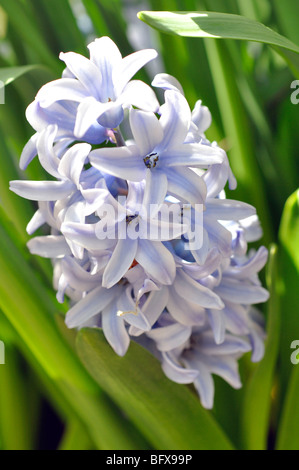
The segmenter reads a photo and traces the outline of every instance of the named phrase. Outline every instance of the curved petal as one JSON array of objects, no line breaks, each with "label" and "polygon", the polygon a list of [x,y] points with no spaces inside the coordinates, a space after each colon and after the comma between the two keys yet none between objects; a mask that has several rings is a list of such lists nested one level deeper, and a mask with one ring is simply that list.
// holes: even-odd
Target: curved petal
[{"label": "curved petal", "polygon": [[146,180],[143,201],[143,206],[147,214],[152,218],[156,215],[159,209],[160,205],[164,203],[167,191],[167,178],[165,174],[161,171],[153,169],[154,170],[148,169],[146,171]]},{"label": "curved petal", "polygon": [[184,325],[189,326],[200,326],[204,324],[206,319],[206,314],[205,310],[198,305],[192,302],[192,299],[187,300],[178,295],[176,291],[173,287],[170,287],[169,298],[167,304],[167,308],[172,317],[178,322]]},{"label": "curved petal", "polygon": [[91,151],[89,157],[91,165],[99,170],[123,179],[127,179],[130,181],[141,181],[145,176],[145,172],[146,168],[136,146],[130,146],[128,147],[122,147],[98,149]]},{"label": "curved petal", "polygon": [[127,186],[128,184],[128,193],[125,205],[126,209],[128,213],[132,212],[132,215],[137,214],[139,214],[142,210],[142,204],[144,193],[145,183],[144,181],[138,182],[134,182],[128,181]]},{"label": "curved petal", "polygon": [[222,309],[221,311],[212,309],[208,309],[207,312],[208,319],[214,335],[215,342],[216,344],[220,344],[224,341],[225,337],[225,321]]},{"label": "curved petal", "polygon": [[204,225],[205,229],[208,233],[210,244],[210,246],[213,245],[218,249],[218,251],[226,257],[230,257],[232,250],[231,246],[232,240],[232,233],[228,230],[219,222],[204,216]]},{"label": "curved petal", "polygon": [[121,54],[115,43],[108,37],[104,36],[105,37],[98,38],[88,45],[88,48],[90,52],[90,60],[98,69],[101,73],[102,78],[99,93],[102,102],[106,102],[109,100],[114,100],[117,96],[114,91],[113,80],[113,70],[121,65],[122,58]]},{"label": "curved petal", "polygon": [[219,220],[238,220],[243,219],[256,214],[256,209],[249,204],[235,200],[214,198],[216,199],[207,199],[206,204],[207,215],[212,218]]},{"label": "curved petal", "polygon": [[77,102],[81,102],[85,98],[89,96],[89,94],[85,87],[76,79],[70,79],[65,78],[61,79],[58,79],[48,83],[42,87],[36,95],[36,99],[42,107],[48,107],[52,104],[58,101],[64,100],[68,100]]},{"label": "curved petal", "polygon": [[140,239],[138,245],[138,247],[135,258],[137,262],[141,265],[151,278],[163,284],[172,284],[174,280],[176,268],[174,258],[168,249],[159,241],[152,241]]},{"label": "curved petal", "polygon": [[212,248],[209,252],[205,261],[204,265],[199,265],[196,263],[183,265],[183,268],[186,273],[195,280],[199,280],[210,275],[212,273],[219,267],[222,260],[221,256],[216,248]]},{"label": "curved petal", "polygon": [[121,123],[124,117],[124,113],[121,100],[116,100],[118,101],[110,101],[104,105],[105,109],[103,113],[98,117],[98,123],[102,126],[106,128],[110,128],[113,129],[119,126]]},{"label": "curved petal", "polygon": [[133,80],[127,84],[118,100],[126,106],[131,105],[135,106],[145,111],[150,111],[156,113],[159,109],[159,103],[156,96],[154,92],[148,85],[143,82],[139,80]]},{"label": "curved petal", "polygon": [[131,266],[136,254],[138,244],[138,240],[134,240],[127,238],[123,239],[119,239],[108,263],[103,274],[103,286],[107,288],[111,287],[119,281],[125,274]]},{"label": "curved petal", "polygon": [[91,145],[84,143],[76,144],[66,151],[59,163],[58,172],[74,183],[78,188],[81,174],[86,160],[91,149]]},{"label": "curved petal", "polygon": [[30,252],[30,253],[44,257],[49,258],[58,258],[70,254],[70,249],[63,236],[47,235],[49,236],[39,236],[32,239],[27,243],[27,246]]},{"label": "curved petal", "polygon": [[51,125],[45,128],[41,133],[37,141],[37,145],[38,157],[41,164],[45,170],[55,178],[61,179],[61,176],[58,170],[60,160],[56,155],[53,147],[55,138],[57,134],[58,127]]},{"label": "curved petal", "polygon": [[208,356],[213,355],[213,356],[234,355],[241,355],[251,350],[251,346],[246,340],[236,336],[230,334],[226,334],[225,339],[221,344],[216,344],[214,338],[213,334],[211,331],[210,333],[206,333],[200,336],[200,339],[198,344],[195,343],[194,348],[196,351],[198,350]]},{"label": "curved petal", "polygon": [[133,53],[127,56],[121,60],[119,64],[114,67],[112,77],[116,96],[119,96],[122,91],[131,78],[135,75],[137,71],[150,61],[157,57],[158,53],[153,49],[145,49]]},{"label": "curved petal", "polygon": [[174,323],[164,327],[159,328],[154,328],[146,334],[148,337],[155,341],[158,350],[163,351],[170,351],[185,344],[189,338],[191,334],[192,328],[178,323]]},{"label": "curved petal", "polygon": [[160,74],[156,74],[151,84],[152,86],[161,88],[165,90],[173,90],[179,92],[184,96],[184,92],[182,87],[178,80],[174,77],[166,73],[158,73]]},{"label": "curved petal", "polygon": [[225,300],[237,303],[246,305],[251,304],[261,303],[267,301],[269,297],[269,292],[261,286],[251,285],[245,282],[240,282],[226,278],[225,281],[223,278],[221,284],[215,288],[215,292],[219,295]]},{"label": "curved petal", "polygon": [[125,319],[127,323],[131,324],[130,330],[135,330],[149,331],[151,327],[147,319],[140,308],[139,309],[134,299],[133,301],[131,290],[131,286],[128,286],[118,300],[117,304],[118,308],[118,314]]},{"label": "curved petal", "polygon": [[10,182],[10,189],[14,192],[20,196],[30,200],[41,201],[54,201],[63,198],[67,196],[75,189],[73,184],[71,182],[63,181],[22,181],[17,180]]},{"label": "curved petal", "polygon": [[224,158],[224,152],[221,148],[212,147],[198,143],[191,144],[187,143],[186,144],[178,145],[177,147],[165,150],[161,156],[161,160],[164,166],[170,167],[175,166],[186,166],[206,168],[210,165],[218,164],[222,162]]},{"label": "curved petal", "polygon": [[130,112],[130,124],[134,139],[139,150],[141,156],[144,157],[151,153],[155,148],[162,140],[164,135],[162,127],[159,121],[154,113],[131,109]]},{"label": "curved petal", "polygon": [[165,93],[165,103],[160,110],[161,114],[160,123],[164,132],[164,138],[160,145],[161,149],[175,149],[183,143],[189,130],[191,119],[191,112],[187,101],[183,95],[173,90],[167,90]]},{"label": "curved petal", "polygon": [[198,371],[198,374],[194,381],[194,385],[199,395],[202,406],[207,409],[213,409],[214,396],[215,388],[213,379],[211,374],[208,368],[202,360],[200,354],[194,358],[189,359],[185,361],[187,367],[193,368]]},{"label": "curved petal", "polygon": [[26,232],[30,235],[31,235],[46,222],[46,218],[43,211],[39,209],[34,213],[34,215],[33,216],[27,225],[26,230]]},{"label": "curved petal", "polygon": [[110,289],[106,289],[100,286],[91,291],[71,308],[66,315],[65,322],[68,328],[80,327],[82,325],[92,317],[99,313],[112,301],[119,290],[118,285]]},{"label": "curved petal", "polygon": [[25,170],[29,164],[34,158],[37,154],[37,140],[40,134],[36,133],[35,133],[29,140],[24,147],[22,151],[19,163],[19,166],[21,170]]},{"label": "curved petal", "polygon": [[192,112],[192,122],[197,126],[197,130],[202,136],[205,132],[210,126],[212,122],[212,117],[210,112],[208,108],[207,107],[202,105],[202,101],[198,100],[195,104],[194,108]]},{"label": "curved petal", "polygon": [[220,297],[215,293],[209,289],[205,287],[188,276],[182,269],[177,269],[177,275],[175,285],[174,287],[179,295],[187,300],[192,299],[192,301],[200,306],[205,308],[222,309],[224,305]]},{"label": "curved petal", "polygon": [[88,131],[91,127],[98,123],[97,121],[100,116],[110,107],[110,103],[102,103],[98,101],[93,97],[86,97],[79,105],[77,111],[75,124],[74,131],[74,135],[79,138],[82,138]]},{"label": "curved petal", "polygon": [[66,238],[89,250],[97,252],[111,248],[115,245],[115,240],[106,239],[100,240],[96,235],[96,224],[82,224],[69,222],[61,224],[61,231]]},{"label": "curved petal", "polygon": [[71,72],[82,84],[86,89],[90,95],[95,97],[96,99],[100,99],[100,95],[99,91],[101,87],[102,77],[101,72],[90,60],[83,56],[79,54],[74,52],[70,52],[64,53],[60,52],[59,58],[64,61],[66,65]]},{"label": "curved petal", "polygon": [[146,301],[142,307],[142,311],[144,315],[147,319],[150,325],[153,326],[160,316],[167,304],[168,298],[169,297],[168,292],[168,288],[163,286],[160,290],[156,291],[152,291],[149,295]]},{"label": "curved petal", "polygon": [[229,276],[237,276],[238,279],[247,279],[253,276],[257,273],[263,268],[267,261],[268,255],[268,250],[263,246],[258,249],[258,250],[252,258],[248,260],[249,261],[242,265],[236,265],[229,267],[228,272]]},{"label": "curved petal", "polygon": [[265,336],[264,330],[258,325],[257,324],[252,322],[249,335],[249,339],[252,346],[252,350],[251,361],[254,362],[258,362],[263,358],[265,351],[265,344],[264,340]]},{"label": "curved petal", "polygon": [[183,202],[189,203],[194,206],[196,204],[204,204],[206,196],[206,186],[202,178],[189,168],[182,167],[178,168],[172,167],[167,169],[166,173],[168,182],[168,192],[174,196],[178,198]]},{"label": "curved petal", "polygon": [[190,368],[184,368],[175,358],[171,353],[167,352],[162,352],[162,368],[166,376],[171,380],[177,383],[184,384],[188,384],[194,382],[194,381],[198,375],[198,370]]},{"label": "curved petal", "polygon": [[207,356],[205,359],[205,363],[208,367],[211,373],[215,374],[221,377],[234,388],[238,390],[242,386],[238,370],[238,365],[237,361],[233,358],[229,357],[218,357],[216,358],[212,356]]},{"label": "curved petal", "polygon": [[130,339],[125,326],[124,319],[117,315],[117,300],[113,300],[102,312],[102,326],[105,337],[110,345],[119,356],[124,356],[128,348],[130,343]]},{"label": "curved petal", "polygon": [[248,311],[247,313],[248,308],[243,305],[237,304],[232,302],[226,301],[225,303],[225,307],[222,311],[225,321],[227,331],[237,335],[247,335],[249,332],[249,326]]},{"label": "curved petal", "polygon": [[[98,286],[101,282],[102,272],[98,272],[94,274],[92,274],[79,265],[73,257],[67,256],[61,261],[61,267],[64,275],[69,285],[73,288],[78,290],[82,292],[89,291]],[[106,261],[108,257],[106,254]]]},{"label": "curved petal", "polygon": [[[205,228],[203,226],[202,235],[202,247],[196,250],[191,250],[193,256],[195,260],[200,266],[204,266],[206,262],[207,257],[209,253],[210,245],[209,236]],[[191,277],[193,277],[192,274]]]}]

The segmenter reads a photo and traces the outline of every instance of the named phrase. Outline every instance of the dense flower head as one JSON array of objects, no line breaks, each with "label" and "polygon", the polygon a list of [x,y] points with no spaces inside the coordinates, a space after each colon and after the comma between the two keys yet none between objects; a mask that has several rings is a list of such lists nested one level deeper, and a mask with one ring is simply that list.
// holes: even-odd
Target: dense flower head
[{"label": "dense flower head", "polygon": [[37,156],[41,165],[51,178],[45,181],[12,181],[9,188],[19,195],[37,202],[38,208],[26,229],[30,235],[46,223],[49,228],[48,235],[34,237],[27,243],[30,253],[52,259],[54,285],[59,303],[69,298],[70,307],[65,320],[69,328],[93,327],[102,329],[107,341],[118,355],[124,356],[132,339],[147,348],[161,361],[162,369],[168,378],[179,383],[193,383],[205,408],[212,408],[214,393],[213,374],[219,375],[236,389],[241,386],[237,361],[243,354],[251,352],[251,361],[259,361],[263,357],[265,336],[262,316],[254,305],[267,301],[268,293],[261,285],[258,274],[267,261],[267,249],[261,246],[256,252],[248,249],[248,243],[260,239],[261,229],[254,207],[246,203],[226,198],[225,185],[234,190],[237,184],[225,152],[216,142],[210,142],[205,134],[211,123],[211,114],[199,99],[191,111],[179,81],[165,73],[156,75],[151,85],[161,90],[165,100],[160,104],[153,89],[141,81],[132,79],[137,71],[158,55],[153,49],[136,52],[123,59],[116,45],[106,36],[89,43],[90,59],[69,51],[60,55],[66,66],[61,78],[43,86],[27,110],[26,117],[36,132],[24,148],[20,162],[22,170]]}]

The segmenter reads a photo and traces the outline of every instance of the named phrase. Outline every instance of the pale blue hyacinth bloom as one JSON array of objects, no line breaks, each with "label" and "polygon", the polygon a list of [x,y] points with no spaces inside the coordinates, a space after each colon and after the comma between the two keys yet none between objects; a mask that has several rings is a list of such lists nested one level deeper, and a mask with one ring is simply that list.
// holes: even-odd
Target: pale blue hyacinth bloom
[{"label": "pale blue hyacinth bloom", "polygon": [[[170,239],[179,237],[187,228],[180,221],[176,222],[164,221],[157,217],[160,206],[166,195],[166,187],[157,188],[151,195],[152,187],[149,181],[150,173],[148,170],[146,181],[139,183],[128,182],[128,195],[123,206],[115,200],[108,190],[104,200],[105,204],[115,208],[109,222],[108,232],[105,221],[100,220],[92,227],[94,234],[86,238],[86,224],[79,223],[65,222],[61,228],[62,233],[69,239],[85,248],[91,249],[91,237],[96,248],[98,241],[104,240],[109,231],[118,239],[103,274],[103,286],[107,288],[111,287],[119,281],[128,271],[134,260],[139,264],[152,279],[156,281],[160,280],[161,284],[172,284],[175,274],[175,263],[174,258],[162,242]],[[156,204],[156,211],[151,211],[150,204]]]},{"label": "pale blue hyacinth bloom", "polygon": [[116,148],[106,148],[93,150],[90,154],[90,163],[99,170],[130,181],[142,181],[145,177],[148,168],[152,174],[151,183],[153,187],[152,194],[158,186],[165,187],[167,182],[167,192],[183,200],[192,204],[204,202],[206,194],[206,186],[201,178],[188,167],[206,168],[215,164],[221,164],[225,158],[225,153],[222,149],[197,143],[184,143],[186,137],[189,130],[191,119],[191,111],[185,98],[179,93],[171,90],[165,92],[165,103],[161,108],[161,119],[157,118],[155,114],[131,109],[130,114],[130,124],[135,144]]},{"label": "pale blue hyacinth bloom", "polygon": [[[93,274],[87,273],[84,269],[77,266],[75,270],[73,265],[75,261],[69,258],[67,262],[63,259],[62,273],[68,284],[68,288],[85,289],[85,295],[67,312],[66,323],[70,328],[76,327],[80,328],[85,326],[98,327],[102,328],[106,338],[117,354],[124,355],[129,345],[130,335],[134,335],[134,330],[138,332],[148,331],[164,309],[167,299],[164,291],[159,289],[154,282],[150,280],[140,266],[136,266],[139,275],[132,276],[128,271],[128,277],[124,277],[123,281],[108,289],[104,288],[99,282],[99,278],[103,273],[103,265],[98,272]],[[138,301],[144,294],[151,292],[143,304],[139,305]],[[136,294],[132,297],[132,289]]]},{"label": "pale blue hyacinth bloom", "polygon": [[[180,83],[168,74],[158,74],[151,84],[164,90],[164,103],[160,106],[152,89],[140,81],[129,81],[137,71],[157,54],[152,50],[140,51],[123,59],[115,44],[108,38],[99,38],[89,45],[90,59],[71,52],[59,56],[66,65],[62,78],[44,86],[27,110],[27,118],[36,132],[24,148],[20,164],[24,169],[37,154],[41,165],[52,177],[52,181],[13,181],[10,188],[21,196],[38,202],[38,208],[26,229],[30,235],[45,223],[50,227],[50,235],[33,237],[27,245],[31,253],[51,258],[54,270],[53,281],[59,303],[67,296],[71,304],[65,321],[69,328],[95,327],[102,329],[107,340],[117,354],[124,355],[132,338],[157,356],[167,377],[179,383],[193,383],[205,408],[212,408],[214,393],[213,374],[219,375],[236,389],[241,386],[237,359],[251,350],[251,361],[260,361],[264,352],[264,319],[253,305],[267,301],[268,293],[261,285],[257,275],[267,261],[267,250],[263,246],[255,252],[248,252],[248,243],[261,238],[261,230],[254,208],[248,204],[226,198],[224,190],[227,182],[231,190],[237,186],[226,153],[214,142],[210,142],[205,134],[211,123],[211,114],[199,99],[191,112]],[[191,250],[190,229],[182,221],[186,203],[190,205],[188,217],[198,231],[203,230],[202,246]],[[172,221],[160,217],[159,209],[164,204],[184,208],[178,220]],[[130,142],[120,138],[126,107],[129,115],[128,125],[124,127]],[[149,229],[153,228],[169,228],[167,234],[154,231],[154,237]],[[199,205],[203,210],[203,226],[196,216]],[[103,210],[108,206],[114,210],[106,217]],[[112,237],[105,236],[105,222]],[[138,237],[126,236],[135,232],[140,232]]]},{"label": "pale blue hyacinth bloom", "polygon": [[[250,351],[251,347],[246,339],[226,333],[224,341],[220,344],[215,343],[213,335],[208,326],[194,327],[185,343],[180,345],[176,348],[166,351],[166,344],[161,352],[162,368],[166,375],[172,380],[178,383],[193,383],[200,397],[201,402],[204,407],[210,409],[213,407],[214,395],[214,387],[213,374],[220,376],[234,388],[238,389],[242,386],[238,370],[238,359],[245,353]],[[150,333],[154,338],[154,330]]]},{"label": "pale blue hyacinth bloom", "polygon": [[76,121],[74,133],[78,138],[82,137],[95,122],[107,128],[116,128],[123,119],[125,106],[133,105],[146,110],[156,111],[159,105],[152,88],[138,80],[130,81],[139,69],[158,56],[154,49],[148,49],[136,52],[124,58],[113,41],[107,37],[102,37],[89,44],[90,59],[74,52],[60,53],[60,59],[64,61],[67,67],[62,78],[49,83],[43,86],[36,97],[41,106],[46,108],[61,100],[69,100],[79,104],[76,115]]},{"label": "pale blue hyacinth bloom", "polygon": [[70,101],[61,101],[55,102],[48,107],[41,107],[40,102],[36,99],[26,108],[26,118],[36,132],[29,140],[22,152],[20,159],[20,168],[24,170],[38,153],[37,142],[42,132],[49,126],[57,126],[57,131],[55,137],[55,142],[63,142],[66,147],[78,140],[91,144],[99,144],[109,139],[109,131],[105,128],[95,121],[86,131],[80,140],[74,133],[78,103]]}]

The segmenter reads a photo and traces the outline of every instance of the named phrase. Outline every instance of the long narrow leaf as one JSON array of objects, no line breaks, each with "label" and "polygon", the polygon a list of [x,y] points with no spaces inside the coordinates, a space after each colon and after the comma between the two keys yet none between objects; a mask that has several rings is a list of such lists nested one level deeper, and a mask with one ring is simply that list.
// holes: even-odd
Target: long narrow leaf
[{"label": "long narrow leaf", "polygon": [[167,379],[163,374],[159,364],[149,353],[136,344],[132,344],[127,354],[121,358],[114,353],[99,330],[85,328],[79,331],[77,345],[79,354],[84,364],[94,378],[126,413],[156,449],[232,449],[232,444],[208,412],[202,408],[197,397],[182,385],[175,384]]},{"label": "long narrow leaf", "polygon": [[59,72],[61,69],[59,62],[52,54],[47,44],[44,40],[42,33],[29,11],[20,0],[14,0],[13,2],[5,0],[0,0],[0,4],[7,14],[10,22],[23,40],[36,54],[39,58],[40,62]]},{"label": "long narrow leaf", "polygon": [[151,26],[170,34],[176,34],[182,36],[210,38],[222,38],[255,41],[265,43],[299,53],[299,47],[291,41],[274,31],[260,23],[240,15],[236,15],[213,12],[149,12],[143,11],[138,14],[139,18],[147,23]]},{"label": "long narrow leaf", "polygon": [[7,236],[4,230],[0,225],[0,306],[5,314],[36,361],[48,378],[55,382],[56,389],[65,401],[90,430],[92,438],[99,448],[113,449],[115,445],[123,449],[131,449],[136,448],[136,438],[126,434],[127,424],[124,424],[124,419],[101,392],[57,330],[53,316],[56,309],[56,304],[39,279],[26,263],[14,245]]},{"label": "long narrow leaf", "polygon": [[[298,429],[299,411],[298,404],[299,384],[298,351],[299,327],[298,309],[299,305],[298,296],[299,270],[299,258],[298,254],[299,238],[299,191],[297,190],[287,200],[283,214],[279,234],[282,247],[281,268],[281,274],[284,284],[284,293],[282,297],[282,304],[284,308],[284,313],[282,317],[282,337],[281,360],[282,395],[284,399],[277,443],[277,449],[284,450],[295,450],[299,448],[299,438]],[[285,394],[286,384],[287,389]]]},{"label": "long narrow leaf", "polygon": [[6,85],[7,85],[12,82],[18,78],[22,75],[36,69],[44,68],[44,66],[38,65],[25,65],[27,66],[6,67],[4,67],[0,68],[0,81],[1,81]]},{"label": "long narrow leaf", "polygon": [[273,398],[271,394],[273,387],[275,366],[277,358],[280,332],[280,308],[277,294],[278,290],[277,255],[277,247],[273,245],[270,251],[270,258],[267,271],[267,284],[270,294],[270,299],[268,305],[267,328],[267,336],[265,354],[263,359],[257,366],[246,388],[243,406],[243,436],[245,448],[251,450],[266,450],[269,430],[270,416],[270,412]]},{"label": "long narrow leaf", "polygon": [[149,25],[166,33],[189,37],[212,38],[220,38],[244,40],[259,42],[268,44],[280,52],[299,74],[299,61],[297,55],[299,52],[299,47],[288,39],[262,24],[254,20],[238,15],[224,13],[201,11],[203,12],[166,12],[157,11],[155,12],[143,11],[138,13],[138,17]]}]

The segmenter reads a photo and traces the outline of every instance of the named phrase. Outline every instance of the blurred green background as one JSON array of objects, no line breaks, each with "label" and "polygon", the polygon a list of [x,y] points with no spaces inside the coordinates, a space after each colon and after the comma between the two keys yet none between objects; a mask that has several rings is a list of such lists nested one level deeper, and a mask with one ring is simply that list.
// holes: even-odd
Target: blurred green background
[{"label": "blurred green background", "polygon": [[[241,15],[261,22],[299,45],[299,4],[293,0],[148,0],[0,0],[0,80],[5,82],[5,103],[0,105],[0,336],[5,346],[5,364],[0,365],[0,449],[191,449],[196,448],[299,449],[298,419],[299,367],[290,362],[291,342],[299,338],[298,272],[299,268],[299,211],[298,207],[299,165],[298,157],[299,105],[291,103],[291,84],[299,75],[295,68],[268,45],[249,41],[186,38],[160,33],[136,18],[139,10],[184,11],[215,11]],[[213,123],[207,134],[209,140],[216,140],[227,152],[238,183],[237,189],[226,196],[256,205],[264,232],[262,243],[271,250],[270,262],[261,278],[272,294],[264,309],[268,333],[265,359],[254,366],[246,356],[240,363],[244,388],[239,391],[232,390],[220,379],[216,381],[216,402],[212,412],[203,411],[190,388],[169,383],[163,379],[159,390],[153,389],[141,404],[144,391],[157,376],[159,367],[149,356],[124,358],[120,368],[119,358],[110,357],[110,351],[88,332],[82,334],[76,344],[76,332],[65,329],[63,317],[68,305],[58,305],[52,287],[51,262],[30,255],[26,247],[27,236],[25,228],[35,209],[34,203],[24,200],[8,191],[9,181],[15,179],[46,179],[36,160],[23,173],[18,169],[18,162],[23,147],[34,132],[25,119],[25,110],[43,84],[60,77],[64,64],[57,58],[60,52],[75,51],[88,57],[86,44],[105,34],[114,40],[124,56],[138,49],[153,47],[159,51],[159,58],[138,76],[150,84],[155,73],[166,72],[175,76],[181,83],[191,108],[199,98],[212,111]],[[139,383],[134,383],[134,369],[147,365],[148,377]],[[108,366],[104,377],[97,365],[97,357],[103,355]],[[184,429],[176,434],[171,429],[183,423]]]}]

